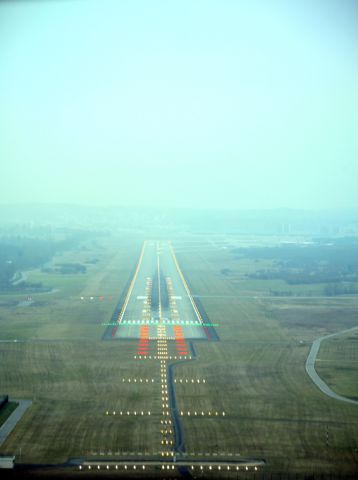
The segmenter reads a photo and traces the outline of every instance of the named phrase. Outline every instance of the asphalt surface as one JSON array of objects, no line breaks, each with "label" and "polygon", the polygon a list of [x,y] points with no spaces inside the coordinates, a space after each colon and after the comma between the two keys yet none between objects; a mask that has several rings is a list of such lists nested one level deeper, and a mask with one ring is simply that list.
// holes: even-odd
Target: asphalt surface
[{"label": "asphalt surface", "polygon": [[316,359],[320,346],[321,342],[326,339],[338,336],[358,329],[358,327],[354,327],[354,328],[343,330],[339,332],[317,338],[313,343],[310,351],[306,361],[306,371],[310,378],[323,393],[336,400],[342,401],[348,403],[358,405],[358,401],[337,394],[332,390],[328,386],[317,373],[315,369],[315,363]]},{"label": "asphalt surface", "polygon": [[141,325],[149,325],[149,338],[157,338],[157,328],[159,324],[166,326],[166,338],[174,339],[173,325],[181,325],[185,339],[207,339],[206,334],[201,324],[201,319],[182,273],[169,243],[165,242],[146,242],[144,247],[125,302],[121,313],[118,317],[118,326],[114,338],[140,338]]},{"label": "asphalt surface", "polygon": [[22,417],[26,411],[30,406],[33,402],[31,400],[27,400],[9,399],[9,401],[18,403],[19,405],[12,413],[0,428],[0,446],[5,442],[8,436]]}]

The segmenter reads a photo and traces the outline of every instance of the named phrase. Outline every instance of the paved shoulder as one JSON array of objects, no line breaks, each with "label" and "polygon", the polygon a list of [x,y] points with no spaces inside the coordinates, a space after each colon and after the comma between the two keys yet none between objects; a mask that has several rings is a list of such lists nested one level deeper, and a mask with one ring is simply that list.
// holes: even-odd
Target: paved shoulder
[{"label": "paved shoulder", "polygon": [[314,341],[311,347],[311,349],[307,358],[305,367],[307,373],[311,379],[322,392],[327,395],[337,400],[352,404],[358,405],[358,401],[336,394],[322,379],[318,374],[315,368],[315,363],[318,352],[320,347],[321,341],[330,338],[344,334],[358,329],[358,327],[353,327],[353,328],[344,330],[336,333],[320,337],[315,340]]},{"label": "paved shoulder", "polygon": [[4,443],[8,436],[15,427],[18,422],[32,403],[32,400],[14,399],[11,398],[10,401],[19,403],[18,407],[12,412],[12,413],[0,428],[0,447]]}]

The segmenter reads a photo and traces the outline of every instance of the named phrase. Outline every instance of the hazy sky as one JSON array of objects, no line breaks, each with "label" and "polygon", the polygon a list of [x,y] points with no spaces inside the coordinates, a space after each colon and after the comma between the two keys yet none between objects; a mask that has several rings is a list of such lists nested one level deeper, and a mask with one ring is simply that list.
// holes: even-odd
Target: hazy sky
[{"label": "hazy sky", "polygon": [[43,1],[0,2],[0,203],[25,202],[62,202],[88,204],[152,205],[249,208],[288,207],[297,208],[358,207],[358,2],[346,0],[304,0],[292,1],[246,0],[177,0]]}]

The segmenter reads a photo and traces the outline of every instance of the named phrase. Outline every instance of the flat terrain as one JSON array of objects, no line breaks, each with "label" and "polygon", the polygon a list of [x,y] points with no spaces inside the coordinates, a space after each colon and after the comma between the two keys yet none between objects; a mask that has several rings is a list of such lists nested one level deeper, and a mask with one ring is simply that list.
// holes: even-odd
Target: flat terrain
[{"label": "flat terrain", "polygon": [[357,374],[358,366],[358,332],[356,331],[341,336],[341,337],[329,339],[322,344],[319,356],[316,361],[316,369],[319,374],[332,389],[337,393],[358,401],[358,378]]},{"label": "flat terrain", "polygon": [[[247,279],[244,274],[262,267],[260,262],[236,259],[230,252],[230,247],[252,242],[274,243],[276,239],[205,238],[194,237],[172,240],[178,261],[195,297],[201,302],[211,322],[215,323],[220,342],[193,340],[198,359],[173,367],[177,379],[206,379],[205,383],[176,383],[177,408],[186,411],[226,411],[225,417],[217,418],[182,416],[187,456],[195,459],[201,454],[237,455],[264,458],[267,462],[266,472],[286,473],[353,474],[358,470],[358,408],[335,401],[323,395],[305,374],[305,362],[312,340],[318,336],[358,325],[358,297],[325,298],[320,295],[317,286],[293,287],[308,296],[274,297],[270,295],[270,281]],[[160,369],[147,362],[138,362],[133,358],[138,342],[130,338],[113,341],[100,340],[117,302],[137,263],[143,239],[113,237],[63,255],[62,262],[82,262],[94,256],[100,260],[83,274],[64,275],[34,271],[29,273],[29,280],[40,280],[54,289],[52,293],[36,294],[33,306],[16,306],[24,299],[22,294],[0,294],[0,338],[10,342],[0,344],[0,375],[3,392],[14,398],[32,398],[33,404],[0,450],[1,454],[17,454],[21,446],[22,462],[65,462],[68,458],[131,453],[157,455],[161,437],[157,425],[160,418],[162,400],[156,383],[160,377]],[[319,354],[318,371],[331,387],[343,395],[358,397],[357,334],[324,343]],[[139,410],[146,409],[154,412],[155,417],[119,417],[103,413],[108,409]],[[123,378],[154,378],[154,382],[134,387]]]},{"label": "flat terrain", "polygon": [[8,402],[0,409],[0,428],[7,419],[16,408],[17,407],[17,403],[15,402],[10,402],[12,401]]}]

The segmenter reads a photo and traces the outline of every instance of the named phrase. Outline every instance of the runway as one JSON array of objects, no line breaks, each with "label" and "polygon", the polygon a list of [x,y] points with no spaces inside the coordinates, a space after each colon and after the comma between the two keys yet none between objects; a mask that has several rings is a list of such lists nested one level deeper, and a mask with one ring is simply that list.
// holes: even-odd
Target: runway
[{"label": "runway", "polygon": [[[181,269],[170,241],[144,241],[135,269],[124,290],[113,315],[112,320],[103,339],[118,341],[130,339],[133,346],[133,361],[138,362],[148,362],[151,380],[158,383],[158,395],[159,403],[149,411],[145,406],[139,411],[133,411],[129,406],[126,411],[106,410],[105,415],[112,415],[119,419],[125,415],[137,421],[144,415],[151,416],[160,432],[160,442],[157,446],[157,454],[162,461],[175,463],[180,459],[184,459],[186,454],[185,435],[182,422],[184,411],[177,409],[176,388],[173,370],[183,362],[193,362],[196,358],[193,340],[217,341],[218,337],[200,302],[196,303]],[[217,417],[225,417],[227,413],[214,410],[196,412],[195,406],[188,406],[185,410],[186,416]],[[133,373],[134,377],[127,380],[136,388],[137,379]],[[196,383],[206,380],[195,378]],[[144,383],[143,378],[138,381]]]},{"label": "runway", "polygon": [[130,338],[143,340],[143,344],[149,340],[156,340],[164,337],[169,340],[175,340],[179,344],[184,339],[207,339],[204,323],[183,275],[170,242],[163,242],[145,241],[138,262],[138,263],[121,310],[116,320],[116,324],[112,331],[112,339],[123,339]]}]

